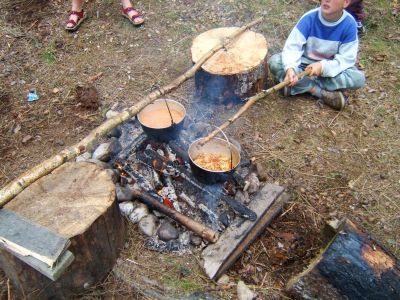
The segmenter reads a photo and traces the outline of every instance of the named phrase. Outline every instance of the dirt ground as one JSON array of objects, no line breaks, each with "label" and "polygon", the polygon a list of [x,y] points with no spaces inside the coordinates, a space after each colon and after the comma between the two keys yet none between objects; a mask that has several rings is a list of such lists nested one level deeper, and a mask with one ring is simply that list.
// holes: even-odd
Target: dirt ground
[{"label": "dirt ground", "polygon": [[[290,277],[302,271],[318,253],[323,243],[320,232],[325,222],[333,218],[349,217],[363,226],[398,257],[400,252],[400,101],[400,62],[400,31],[397,1],[365,1],[367,14],[367,33],[362,37],[358,65],[367,75],[366,87],[349,94],[349,105],[342,113],[318,106],[312,97],[302,96],[286,99],[277,94],[270,96],[254,106],[242,119],[240,127],[234,126],[227,132],[268,171],[268,182],[283,185],[291,196],[290,203],[264,234],[250,247],[227,273],[230,283],[218,284],[209,280],[201,270],[198,252],[186,258],[154,253],[144,248],[144,239],[135,226],[130,226],[128,239],[120,259],[130,261],[129,281],[112,274],[79,298],[94,299],[106,298],[151,299],[142,292],[150,285],[166,295],[204,291],[224,299],[236,299],[236,283],[241,279],[258,294],[258,299],[279,299],[285,297],[282,291]],[[20,1],[3,0],[0,6],[3,13],[0,18],[0,186],[70,145],[79,141],[104,120],[104,115],[110,107],[119,110],[131,106],[156,87],[167,83],[191,67],[190,48],[193,38],[209,29],[224,26],[241,26],[264,14],[265,21],[253,29],[265,35],[269,45],[269,56],[279,51],[289,31],[303,12],[315,6],[317,1],[237,0],[201,1],[187,0],[159,1],[151,0],[138,2],[137,6],[146,13],[146,24],[138,29],[121,17],[119,1],[101,0],[85,1],[89,18],[77,33],[66,33],[63,28],[69,6],[68,1],[48,1],[40,0]],[[189,103],[194,95],[194,80],[190,80],[168,97]],[[16,298],[12,285],[8,288],[6,276],[0,275],[0,299]],[[40,100],[28,102],[25,97],[32,88],[36,90]]]}]

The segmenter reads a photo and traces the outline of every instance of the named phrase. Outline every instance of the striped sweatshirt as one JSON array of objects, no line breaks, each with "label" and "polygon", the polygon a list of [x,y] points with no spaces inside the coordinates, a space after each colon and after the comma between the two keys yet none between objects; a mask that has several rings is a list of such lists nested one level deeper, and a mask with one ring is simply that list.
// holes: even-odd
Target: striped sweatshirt
[{"label": "striped sweatshirt", "polygon": [[285,71],[290,68],[295,68],[300,66],[302,56],[315,61],[320,61],[322,65],[322,71],[321,76],[326,77],[334,77],[346,69],[355,65],[359,44],[355,19],[349,13],[344,10],[343,14],[339,20],[335,22],[330,22],[323,19],[320,8],[316,8],[303,15],[291,32],[285,43],[282,54],[282,60]]}]

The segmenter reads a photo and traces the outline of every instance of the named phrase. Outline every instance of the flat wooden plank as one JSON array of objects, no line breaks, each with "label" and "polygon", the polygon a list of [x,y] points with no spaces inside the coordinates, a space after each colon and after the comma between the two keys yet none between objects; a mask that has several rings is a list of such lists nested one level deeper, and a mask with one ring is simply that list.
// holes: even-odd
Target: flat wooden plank
[{"label": "flat wooden plank", "polygon": [[67,248],[70,244],[69,240],[44,227],[34,223],[26,218],[16,213],[5,208],[0,209],[0,244],[6,249],[21,256],[31,256],[51,267],[55,264],[59,257]]},{"label": "flat wooden plank", "polygon": [[271,184],[267,184],[258,192],[254,200],[250,202],[249,208],[256,212],[257,216],[256,221],[244,221],[239,218],[222,234],[217,242],[208,246],[202,253],[204,263],[203,267],[208,276],[213,280],[217,280],[240,256],[243,252],[271,222],[280,211],[288,199],[283,191],[283,187]]}]

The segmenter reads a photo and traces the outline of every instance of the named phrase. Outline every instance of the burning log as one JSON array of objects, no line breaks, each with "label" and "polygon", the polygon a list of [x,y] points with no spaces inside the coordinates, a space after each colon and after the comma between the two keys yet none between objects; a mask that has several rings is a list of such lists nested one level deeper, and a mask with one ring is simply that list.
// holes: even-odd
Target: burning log
[{"label": "burning log", "polygon": [[40,178],[48,174],[69,160],[91,149],[97,140],[104,136],[111,130],[121,124],[129,120],[145,107],[161,96],[166,94],[174,90],[187,80],[193,77],[198,69],[211,57],[217,52],[227,46],[237,37],[253,26],[261,22],[262,17],[236,30],[230,35],[226,37],[223,42],[215,43],[215,46],[199,58],[194,66],[168,84],[152,92],[146,96],[139,102],[112,118],[108,120],[95,129],[81,141],[39,164],[12,181],[0,190],[0,208],[27,187]]},{"label": "burning log", "polygon": [[[266,39],[262,34],[249,31],[242,35],[227,47],[220,50],[207,62],[203,64],[201,69],[195,74],[195,82],[197,91],[202,98],[208,101],[228,104],[253,95],[263,90],[266,82],[267,68],[266,56],[268,51]],[[236,27],[224,27],[210,30],[201,34],[194,39],[191,49],[192,57],[193,62],[197,62],[200,57],[221,40],[225,38],[235,31]]]},{"label": "burning log", "polygon": [[145,193],[141,193],[136,191],[133,196],[145,204],[153,208],[184,225],[187,228],[208,241],[215,243],[219,237],[218,233],[202,224],[201,224],[186,216],[178,212],[159,202],[157,198]]}]

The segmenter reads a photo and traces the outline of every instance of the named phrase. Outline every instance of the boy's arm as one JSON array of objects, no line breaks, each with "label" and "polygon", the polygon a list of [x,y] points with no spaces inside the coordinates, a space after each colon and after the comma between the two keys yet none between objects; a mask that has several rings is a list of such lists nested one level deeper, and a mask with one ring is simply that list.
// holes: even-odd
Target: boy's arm
[{"label": "boy's arm", "polygon": [[321,76],[326,77],[334,77],[345,70],[355,65],[358,51],[358,40],[343,44],[339,46],[338,52],[333,59],[329,60],[321,60],[322,67],[322,71]]},{"label": "boy's arm", "polygon": [[282,61],[285,72],[289,69],[296,69],[301,63],[301,58],[303,54],[304,50],[304,46],[306,42],[304,35],[295,27],[290,34],[287,39],[284,46],[282,53]]}]

